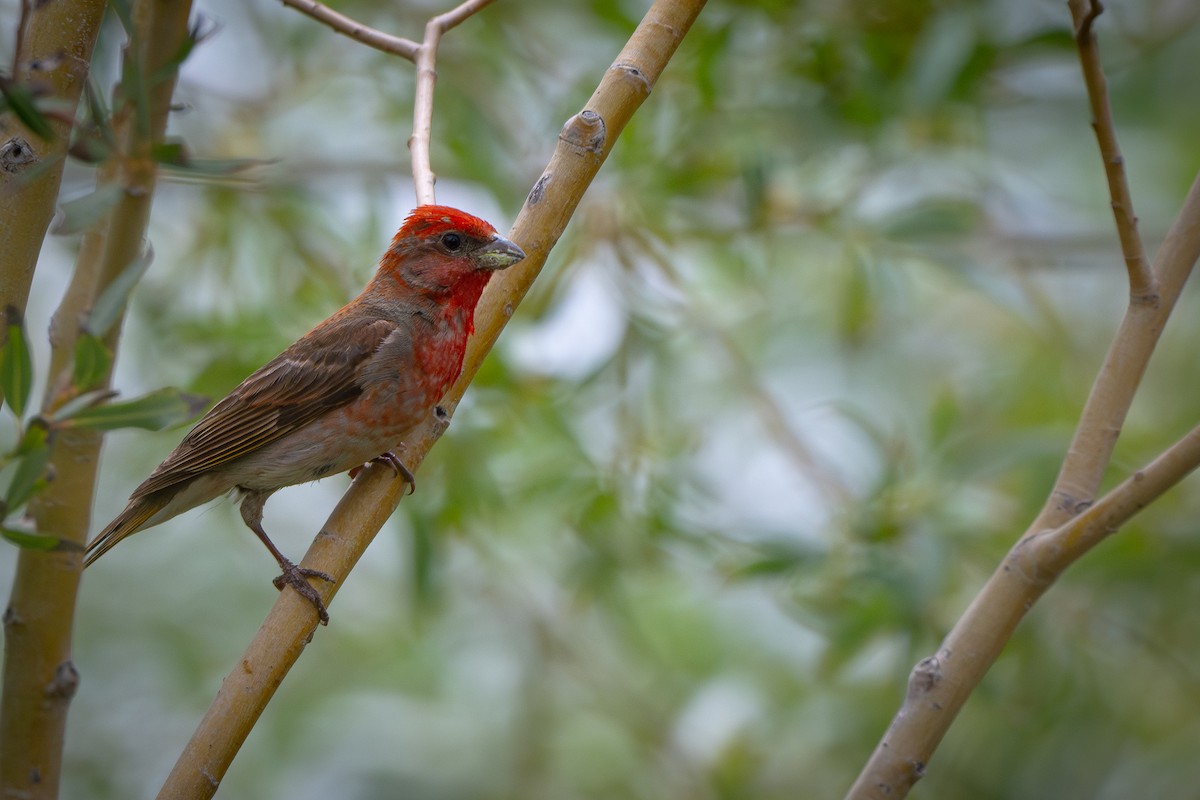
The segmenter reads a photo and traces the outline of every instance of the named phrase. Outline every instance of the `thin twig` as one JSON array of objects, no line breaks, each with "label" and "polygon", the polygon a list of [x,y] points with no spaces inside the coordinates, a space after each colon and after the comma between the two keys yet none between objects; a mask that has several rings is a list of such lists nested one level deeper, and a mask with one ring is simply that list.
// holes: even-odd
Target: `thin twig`
[{"label": "thin twig", "polygon": [[1137,228],[1138,223],[1116,134],[1106,80],[1094,31],[1094,23],[1104,9],[1099,0],[1069,0],[1068,4],[1074,21],[1076,42],[1093,119],[1092,124],[1100,149],[1109,188],[1111,205],[1128,274],[1131,296],[1140,302],[1157,303],[1158,288],[1142,241]]},{"label": "thin twig", "polygon": [[331,9],[316,0],[281,0],[285,5],[296,9],[331,27],[336,31],[377,49],[400,56],[414,62],[417,68],[417,78],[414,102],[413,131],[408,141],[417,205],[434,204],[436,176],[432,169],[430,153],[432,134],[433,100],[436,77],[436,58],[441,36],[490,4],[495,0],[467,0],[450,11],[431,18],[426,25],[424,39],[420,44],[379,31]]},{"label": "thin twig", "polygon": [[495,0],[468,0],[452,10],[431,18],[426,26],[424,40],[418,48],[414,59],[417,67],[417,79],[414,103],[413,130],[408,142],[411,158],[417,205],[434,204],[436,176],[432,169],[430,153],[432,134],[433,100],[436,77],[436,63],[437,51],[442,34],[456,26]]},{"label": "thin twig", "polygon": [[283,4],[296,9],[330,27],[334,30],[380,51],[400,56],[410,61],[415,61],[419,45],[411,40],[391,35],[365,25],[330,8],[315,0],[282,0]]}]

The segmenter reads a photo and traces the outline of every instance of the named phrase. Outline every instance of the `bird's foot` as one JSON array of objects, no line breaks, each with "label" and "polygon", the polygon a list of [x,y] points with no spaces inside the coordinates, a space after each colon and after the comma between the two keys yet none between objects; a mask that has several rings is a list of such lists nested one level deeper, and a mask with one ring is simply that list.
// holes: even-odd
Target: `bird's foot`
[{"label": "bird's foot", "polygon": [[317,611],[320,623],[328,626],[329,616],[322,599],[317,591],[306,579],[310,577],[320,579],[330,583],[336,582],[333,577],[322,571],[300,567],[293,563],[286,560],[280,564],[283,573],[273,580],[274,586],[281,591],[286,586],[290,586],[311,603]]},{"label": "bird's foot", "polygon": [[[404,478],[409,485],[410,489],[409,494],[415,493],[415,478],[412,473],[399,459],[392,451],[388,451],[372,459],[370,463],[382,463],[391,467],[396,474]],[[363,467],[359,466],[350,470],[349,474],[352,479],[356,477]]]}]

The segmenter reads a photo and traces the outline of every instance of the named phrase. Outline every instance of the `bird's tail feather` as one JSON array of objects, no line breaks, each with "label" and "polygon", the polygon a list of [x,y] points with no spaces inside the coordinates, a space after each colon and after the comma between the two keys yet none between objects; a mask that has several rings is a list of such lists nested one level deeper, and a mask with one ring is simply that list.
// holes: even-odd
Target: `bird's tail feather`
[{"label": "bird's tail feather", "polygon": [[141,529],[145,523],[166,505],[165,501],[143,497],[130,502],[123,512],[87,545],[84,568],[90,565],[120,541]]}]

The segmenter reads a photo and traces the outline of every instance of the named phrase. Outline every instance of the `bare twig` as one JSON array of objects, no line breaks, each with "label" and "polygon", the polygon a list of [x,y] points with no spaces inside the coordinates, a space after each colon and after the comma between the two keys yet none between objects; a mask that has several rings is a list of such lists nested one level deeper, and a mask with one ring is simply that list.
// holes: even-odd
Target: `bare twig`
[{"label": "bare twig", "polygon": [[1138,223],[1116,134],[1106,80],[1101,63],[1093,24],[1104,10],[1100,0],[1069,0],[1068,5],[1074,21],[1076,42],[1093,119],[1092,126],[1098,141],[1109,188],[1111,205],[1128,274],[1131,296],[1141,302],[1157,303],[1157,286],[1137,227]]},{"label": "bare twig", "polygon": [[[656,0],[582,112],[571,118],[563,128],[555,154],[531,192],[509,235],[528,253],[525,260],[495,277],[488,287],[476,311],[476,332],[468,344],[462,375],[441,402],[450,416],[497,338],[543,266],[548,255],[627,122],[643,102],[703,6],[705,0]],[[312,605],[293,592],[283,592],[234,670],[227,676],[220,691],[160,792],[159,798],[211,798],[248,732],[316,629]],[[328,520],[302,562],[305,568],[322,570],[335,578],[335,583],[317,585],[327,606],[380,527],[398,504],[406,485],[389,470],[369,466],[360,474]],[[415,471],[446,426],[433,419],[407,443],[408,467]]]},{"label": "bare twig", "polygon": [[414,102],[413,130],[408,142],[417,201],[418,205],[434,203],[436,176],[432,169],[430,154],[437,51],[442,35],[495,1],[493,0],[467,0],[452,10],[434,17],[427,22],[423,41],[419,44],[410,40],[386,34],[356,21],[329,8],[316,0],[281,0],[284,4],[300,11],[352,38],[382,51],[398,55],[414,62],[418,70]]},{"label": "bare twig", "polygon": [[419,45],[411,40],[391,35],[365,25],[328,7],[316,0],[282,0],[283,4],[296,9],[325,24],[334,30],[360,42],[383,52],[400,56],[410,61],[415,61]]},{"label": "bare twig", "polygon": [[452,10],[430,19],[426,26],[424,39],[416,53],[417,79],[414,103],[413,132],[408,141],[417,201],[418,205],[434,203],[436,176],[431,167],[430,149],[432,133],[433,99],[436,80],[436,55],[442,34],[456,26],[495,0],[468,0]]}]

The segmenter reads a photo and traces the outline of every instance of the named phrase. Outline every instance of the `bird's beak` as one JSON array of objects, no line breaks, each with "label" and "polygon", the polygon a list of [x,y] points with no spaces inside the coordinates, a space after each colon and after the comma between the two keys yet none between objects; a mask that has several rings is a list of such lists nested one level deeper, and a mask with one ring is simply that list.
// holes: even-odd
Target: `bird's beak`
[{"label": "bird's beak", "polygon": [[525,252],[513,242],[497,234],[494,239],[479,249],[474,254],[474,259],[480,268],[494,270],[504,269],[523,260],[526,256]]}]

